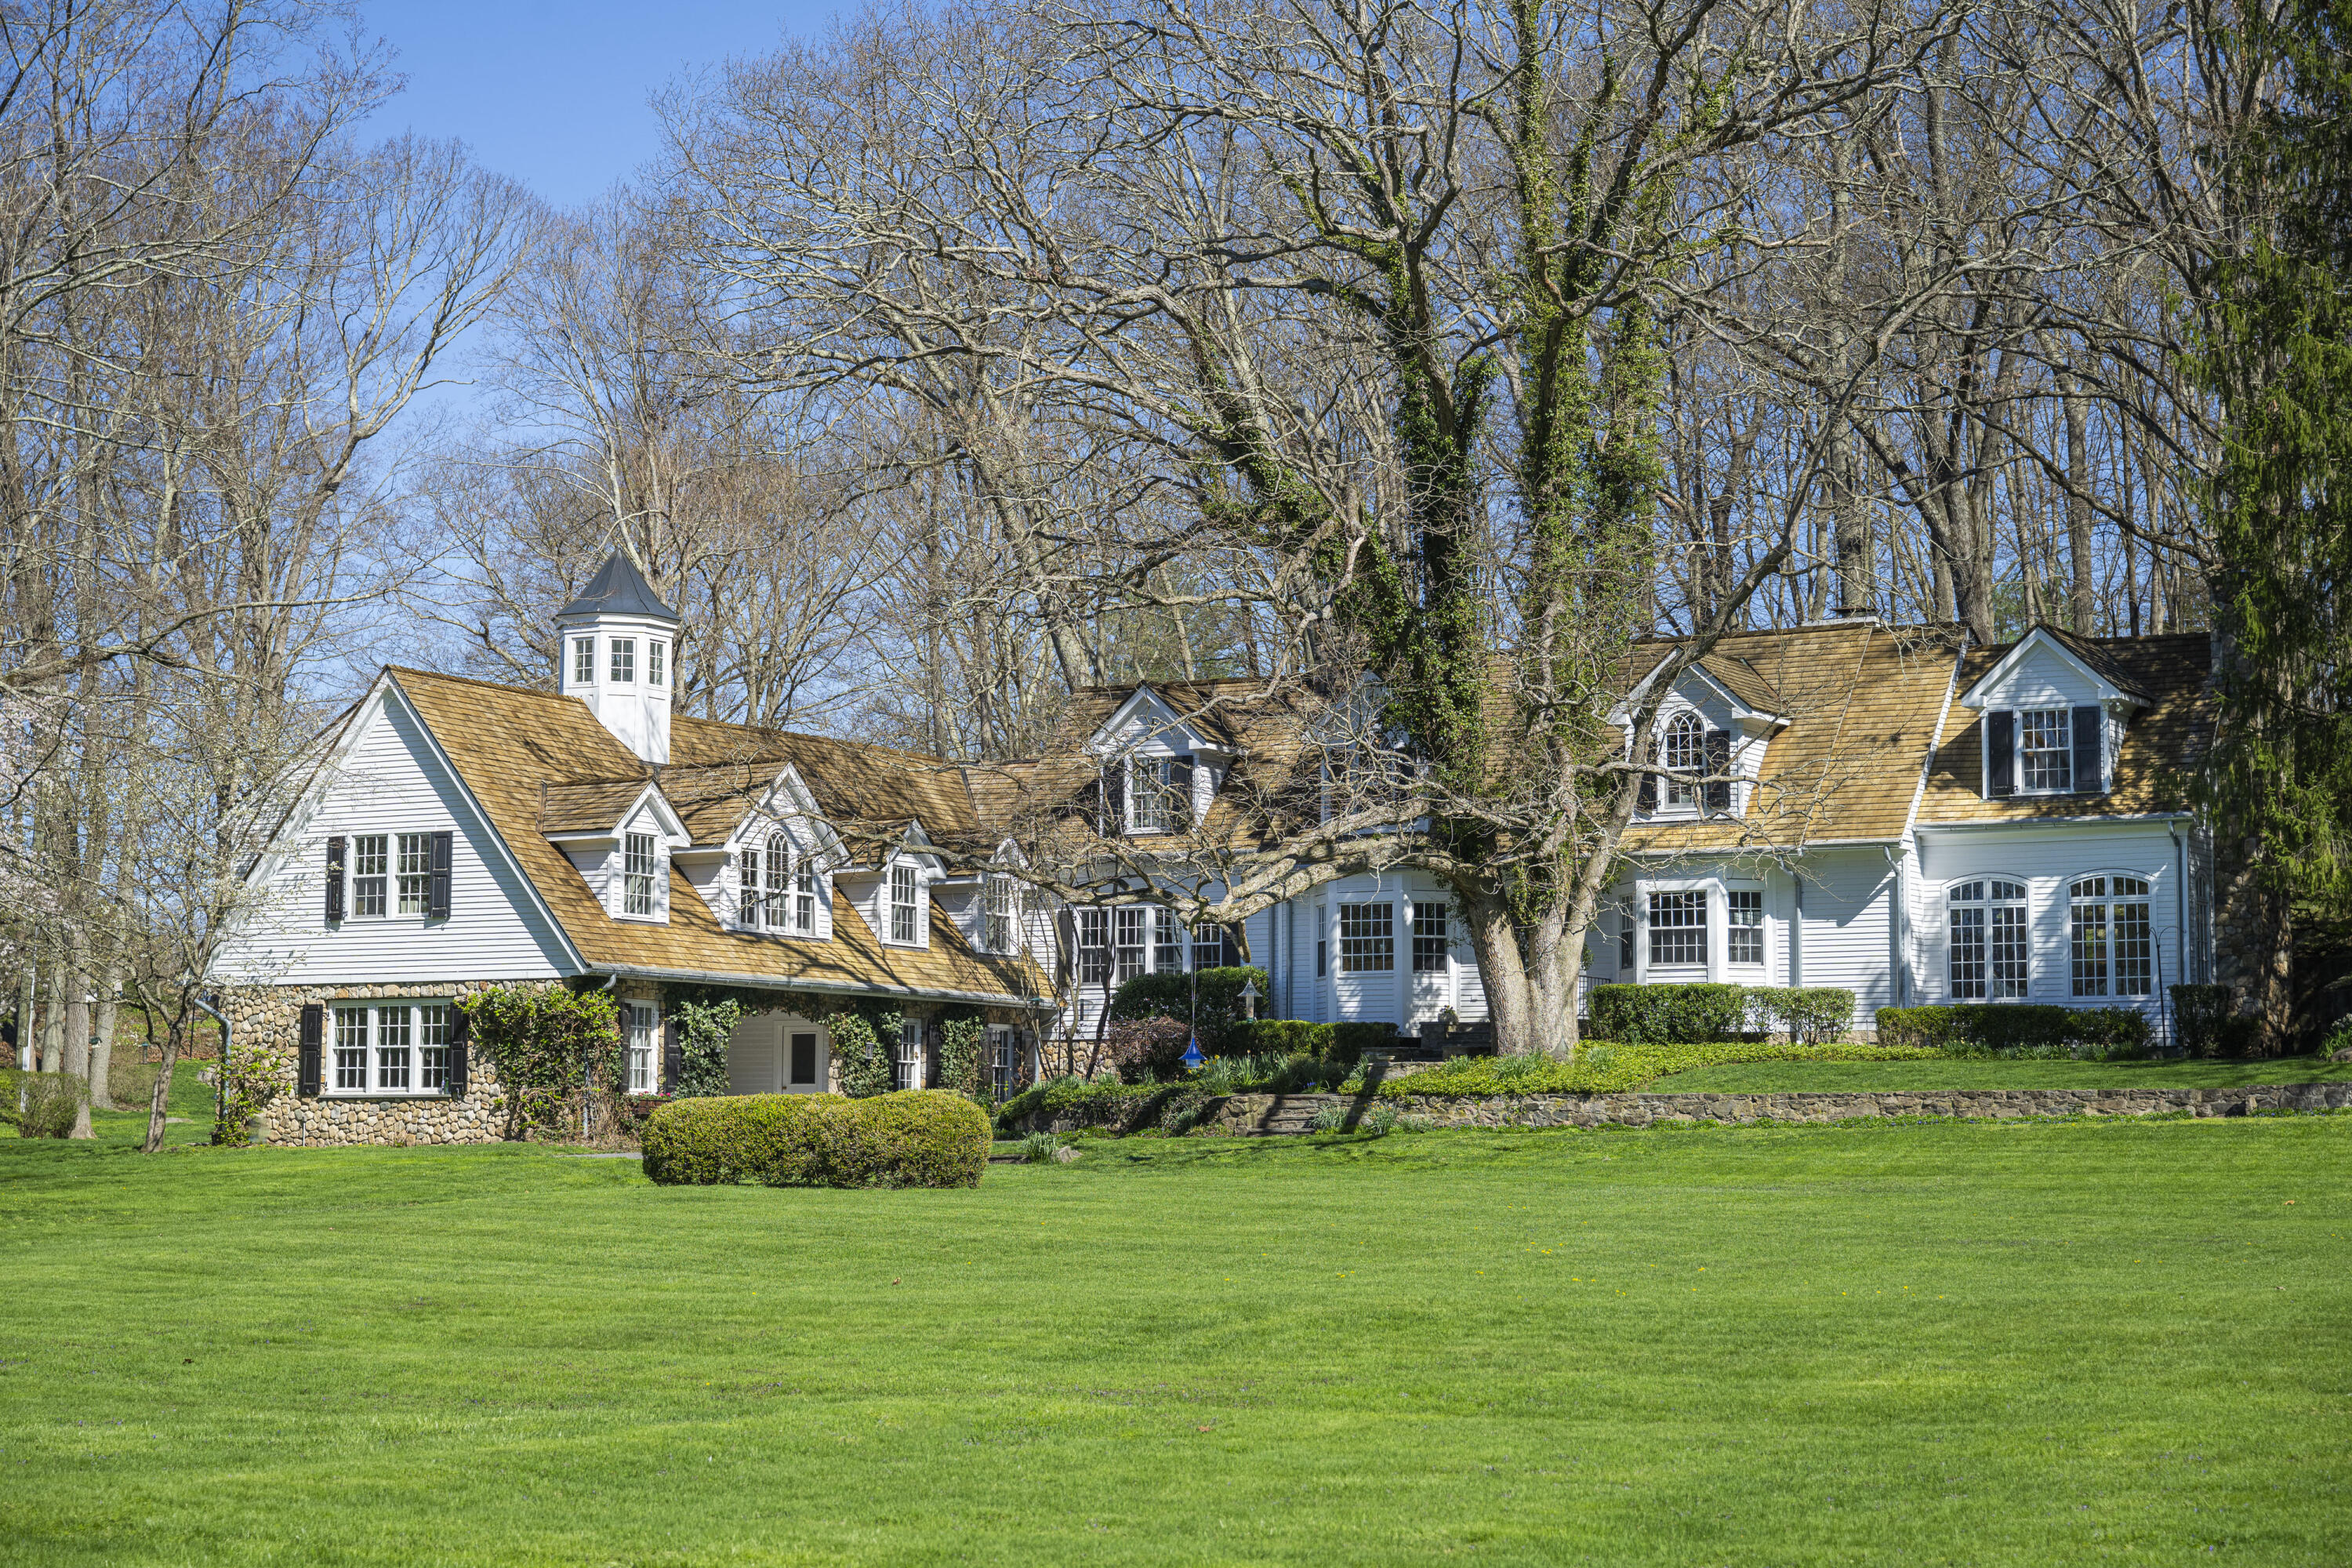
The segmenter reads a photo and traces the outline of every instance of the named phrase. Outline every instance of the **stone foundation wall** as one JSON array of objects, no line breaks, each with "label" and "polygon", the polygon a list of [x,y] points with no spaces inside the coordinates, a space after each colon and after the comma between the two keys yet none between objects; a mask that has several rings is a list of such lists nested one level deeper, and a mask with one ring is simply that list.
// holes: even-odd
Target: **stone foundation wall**
[{"label": "stone foundation wall", "polygon": [[251,1135],[257,1143],[296,1146],[497,1142],[504,1127],[496,1069],[478,1050],[468,1052],[467,1093],[461,1098],[303,1098],[297,1093],[300,1013],[304,1005],[404,997],[455,1000],[505,983],[459,981],[427,984],[328,986],[233,987],[218,1003],[232,1026],[231,1072],[264,1085],[268,1097]]}]

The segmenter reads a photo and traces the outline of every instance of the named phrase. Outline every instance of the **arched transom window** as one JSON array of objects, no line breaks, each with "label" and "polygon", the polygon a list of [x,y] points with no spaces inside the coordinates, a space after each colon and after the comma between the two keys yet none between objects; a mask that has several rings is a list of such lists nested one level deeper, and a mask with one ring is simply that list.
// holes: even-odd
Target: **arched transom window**
[{"label": "arched transom window", "polygon": [[2149,883],[2137,878],[2097,876],[2076,879],[2070,885],[2069,937],[2072,994],[2076,996],[2149,996],[2155,988]]},{"label": "arched transom window", "polygon": [[1948,890],[1948,941],[1950,995],[1958,1001],[2023,997],[2028,994],[2030,964],[2025,888],[2021,883],[1999,878],[1957,884]]},{"label": "arched transom window", "polygon": [[1697,714],[1686,712],[1676,717],[1667,728],[1662,751],[1664,765],[1675,774],[1667,783],[1664,798],[1668,807],[1688,807],[1696,803],[1697,787],[1694,777],[1705,769],[1705,724]]}]

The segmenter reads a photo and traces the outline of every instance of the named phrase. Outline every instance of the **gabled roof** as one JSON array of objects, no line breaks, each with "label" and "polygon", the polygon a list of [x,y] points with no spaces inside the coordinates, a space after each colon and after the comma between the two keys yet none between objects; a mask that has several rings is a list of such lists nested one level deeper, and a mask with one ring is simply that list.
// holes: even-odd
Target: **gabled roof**
[{"label": "gabled roof", "polygon": [[2042,622],[2034,626],[1971,679],[1957,700],[1964,705],[1981,706],[1987,689],[2007,676],[2037,648],[2049,647],[2102,689],[2102,696],[2111,695],[2145,708],[2150,701],[2149,694],[2135,683],[2135,678],[2109,649],[2109,644],[2130,644],[2134,639],[2091,639]]},{"label": "gabled roof", "polygon": [[1698,668],[1723,686],[1737,701],[1755,713],[1776,716],[1781,710],[1781,700],[1776,689],[1747,658],[1717,649],[1698,660]]},{"label": "gabled roof", "polygon": [[1028,960],[976,953],[935,900],[927,950],[885,947],[847,900],[837,900],[831,942],[774,939],[722,926],[674,860],[667,924],[614,921],[570,859],[541,828],[541,795],[597,809],[620,797],[616,785],[634,773],[637,790],[646,783],[644,768],[578,699],[410,669],[390,672],[589,968],[730,976],[740,983],[1001,997],[1009,1003],[1048,994],[1046,980]]},{"label": "gabled roof", "polygon": [[[821,814],[842,828],[883,826],[919,819],[937,832],[968,831],[976,824],[972,797],[961,767],[938,758],[883,746],[686,717],[672,717],[670,766],[664,776],[684,775],[697,780],[696,787],[713,789],[709,809],[716,811],[726,792],[716,784],[729,768],[746,770],[740,776],[756,783],[761,767],[771,781],[788,764],[808,789]],[[704,818],[695,818],[697,842],[704,842]],[[747,811],[757,794],[743,800]]]},{"label": "gabled roof", "polygon": [[678,621],[677,614],[659,599],[638,569],[625,552],[616,551],[608,557],[578,596],[570,601],[558,613],[558,619],[609,614],[627,615]]}]

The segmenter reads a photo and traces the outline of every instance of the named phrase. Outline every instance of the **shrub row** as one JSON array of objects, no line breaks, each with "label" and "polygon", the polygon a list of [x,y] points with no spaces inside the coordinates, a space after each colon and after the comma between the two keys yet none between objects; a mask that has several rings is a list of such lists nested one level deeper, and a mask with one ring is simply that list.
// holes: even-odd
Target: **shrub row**
[{"label": "shrub row", "polygon": [[2074,1009],[2057,1005],[2001,1004],[1955,1005],[1880,1009],[1875,1016],[1881,1044],[1927,1047],[1946,1054],[2058,1054],[2126,1060],[2148,1054],[2152,1030],[2146,1014],[2128,1008]]},{"label": "shrub row", "polygon": [[1600,1038],[1631,1044],[1739,1040],[1745,1035],[1779,1030],[1799,1042],[1832,1041],[1844,1035],[1853,1017],[1854,995],[1849,989],[1831,987],[1796,988],[1746,986],[1733,984],[1696,983],[1670,984],[1601,984],[1591,988],[1589,1005],[1591,1033]]},{"label": "shrub row", "polygon": [[1930,1048],[1831,1043],[1733,1041],[1586,1047],[1572,1062],[1547,1057],[1463,1058],[1425,1071],[1384,1079],[1376,1092],[1384,1099],[1621,1093],[1638,1091],[1660,1077],[1703,1067],[1779,1061],[1890,1061],[1931,1059],[1941,1054]]},{"label": "shrub row", "polygon": [[956,1093],[915,1090],[854,1100],[834,1095],[761,1095],[680,1100],[658,1106],[647,1119],[640,1137],[647,1178],[663,1184],[718,1184],[751,1180],[771,1185],[960,1187],[977,1185],[986,1163],[992,1130],[982,1109]]},{"label": "shrub row", "polygon": [[1277,1054],[1287,1057],[1303,1055],[1342,1068],[1351,1069],[1360,1062],[1367,1049],[1391,1047],[1400,1043],[1395,1025],[1384,1022],[1313,1023],[1295,1020],[1262,1020],[1240,1033],[1246,1054]]},{"label": "shrub row", "polygon": [[[1122,984],[1113,996],[1108,1015],[1113,1021],[1160,1017],[1185,1020],[1189,1033],[1196,1031],[1204,1056],[1232,1055],[1253,1048],[1242,1036],[1251,1026],[1239,996],[1245,985],[1254,984],[1261,999],[1269,996],[1268,972],[1253,965],[1208,968],[1192,973],[1171,972],[1139,974]],[[1181,1040],[1176,1047],[1176,1057],[1183,1053]]]}]

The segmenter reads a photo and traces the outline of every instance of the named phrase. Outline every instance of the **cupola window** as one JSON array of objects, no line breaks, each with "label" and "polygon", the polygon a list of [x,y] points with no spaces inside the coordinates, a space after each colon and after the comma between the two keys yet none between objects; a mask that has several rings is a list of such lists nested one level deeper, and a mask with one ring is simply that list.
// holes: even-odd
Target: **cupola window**
[{"label": "cupola window", "polygon": [[616,637],[610,641],[610,680],[615,684],[632,684],[635,679],[635,638]]}]

